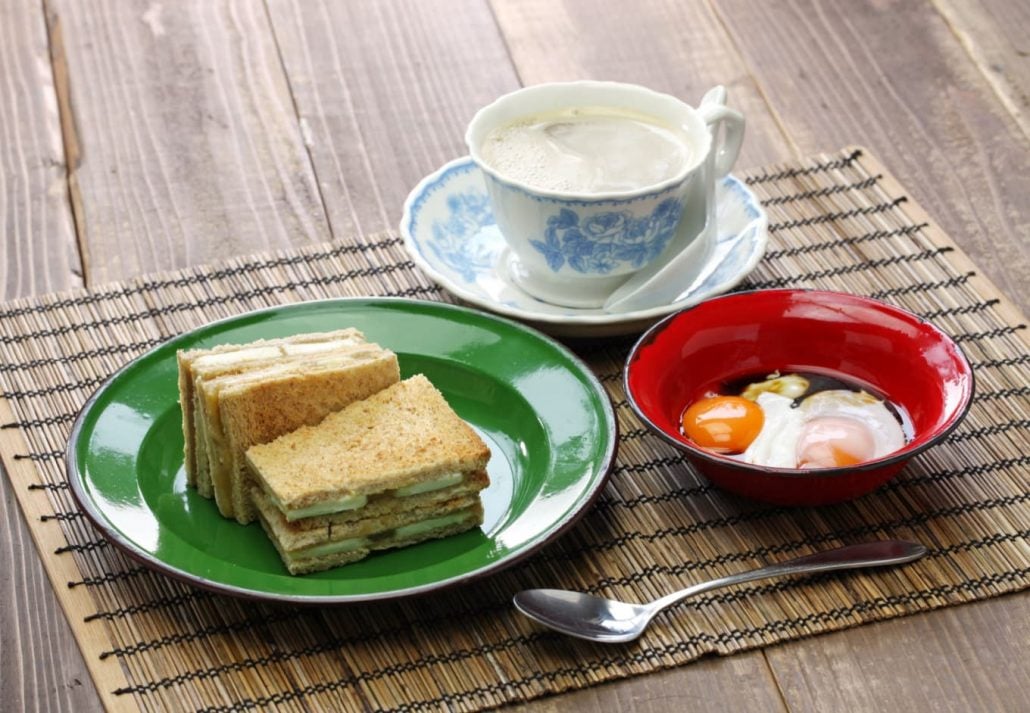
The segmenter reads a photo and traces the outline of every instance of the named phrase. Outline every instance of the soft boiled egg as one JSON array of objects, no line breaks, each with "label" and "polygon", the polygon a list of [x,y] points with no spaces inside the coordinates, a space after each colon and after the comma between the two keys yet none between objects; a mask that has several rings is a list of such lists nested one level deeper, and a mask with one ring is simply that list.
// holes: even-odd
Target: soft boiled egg
[{"label": "soft boiled egg", "polygon": [[805,422],[796,442],[797,468],[840,467],[878,459],[902,448],[905,443],[905,436],[900,423],[882,401],[867,393],[841,390],[827,390],[813,394],[802,401],[798,410],[803,412]]},{"label": "soft boiled egg", "polygon": [[867,393],[842,390],[828,390],[815,393],[796,405],[794,400],[772,392],[761,392],[756,399],[764,415],[764,427],[740,457],[745,462],[780,468],[820,468],[849,466],[883,457],[903,447],[905,438],[900,424],[883,402]]},{"label": "soft boiled egg", "polygon": [[684,434],[699,446],[719,453],[730,454],[738,454],[743,452],[759,434],[763,427],[764,417],[762,408],[754,402],[738,396],[724,396],[714,395],[699,400],[686,409],[682,416],[682,429]]}]

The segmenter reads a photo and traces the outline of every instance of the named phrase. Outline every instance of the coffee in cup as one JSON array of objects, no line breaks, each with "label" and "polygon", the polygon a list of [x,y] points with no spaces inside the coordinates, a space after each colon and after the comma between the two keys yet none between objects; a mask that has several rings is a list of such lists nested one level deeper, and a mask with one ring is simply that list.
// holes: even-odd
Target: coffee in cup
[{"label": "coffee in cup", "polygon": [[[599,307],[623,285],[675,256],[685,267],[682,279],[686,285],[701,271],[715,243],[715,182],[729,171],[743,139],[743,116],[723,106],[725,91],[719,88],[705,96],[709,100],[696,110],[674,97],[633,85],[608,82],[585,81],[536,85],[504,96],[476,113],[465,135],[470,154],[484,175],[496,222],[508,246],[501,267],[526,293],[551,304],[588,308]],[[716,146],[719,125],[726,137]]]},{"label": "coffee in cup", "polygon": [[530,115],[495,128],[487,134],[480,148],[483,160],[499,173],[513,180],[539,190],[578,194],[593,194],[630,191],[661,183],[675,177],[689,165],[694,150],[686,132],[664,123],[660,119],[631,110],[597,106],[588,106]]}]

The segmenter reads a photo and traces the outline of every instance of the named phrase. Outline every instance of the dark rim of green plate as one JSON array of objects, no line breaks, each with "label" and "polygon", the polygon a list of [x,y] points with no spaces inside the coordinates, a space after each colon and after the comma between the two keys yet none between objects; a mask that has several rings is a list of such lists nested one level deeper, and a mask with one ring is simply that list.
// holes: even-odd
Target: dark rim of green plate
[{"label": "dark rim of green plate", "polygon": [[[74,421],[65,452],[65,471],[74,497],[82,511],[103,536],[131,558],[153,570],[205,590],[247,599],[307,605],[345,604],[411,597],[465,584],[505,569],[537,552],[565,533],[588,511],[603,489],[614,467],[619,434],[618,421],[606,390],[586,363],[558,341],[527,325],[502,317],[466,307],[440,302],[383,297],[356,297],[317,300],[274,306],[223,318],[172,337],[128,362],[101,383],[86,401]],[[333,304],[376,307],[394,305],[462,313],[478,319],[500,323],[537,339],[553,348],[576,367],[597,395],[603,418],[607,422],[608,442],[600,463],[592,474],[593,481],[575,505],[549,526],[537,542],[514,551],[488,564],[449,578],[407,588],[361,594],[324,595],[292,594],[262,591],[211,580],[169,564],[144,550],[117,530],[107,519],[84,489],[85,476],[79,469],[76,460],[80,437],[94,405],[112,385],[137,364],[203,331],[215,332],[221,327],[266,314],[310,307],[318,308]]]}]

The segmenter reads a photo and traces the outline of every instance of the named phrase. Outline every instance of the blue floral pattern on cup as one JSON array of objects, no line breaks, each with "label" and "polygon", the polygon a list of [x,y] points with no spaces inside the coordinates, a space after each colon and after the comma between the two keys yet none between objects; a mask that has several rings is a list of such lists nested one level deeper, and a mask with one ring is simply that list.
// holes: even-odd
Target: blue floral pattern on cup
[{"label": "blue floral pattern on cup", "polygon": [[492,267],[496,257],[479,242],[472,239],[485,227],[494,223],[488,195],[482,191],[468,191],[447,196],[446,202],[448,211],[448,219],[432,221],[433,241],[428,245],[442,263],[460,275],[468,283],[474,282],[477,274]]},{"label": "blue floral pattern on cup", "polygon": [[661,202],[650,215],[637,217],[627,210],[598,213],[583,219],[573,210],[562,207],[558,214],[548,217],[544,240],[531,240],[532,246],[544,256],[551,270],[557,272],[567,265],[578,273],[606,275],[619,268],[630,267],[637,269],[660,254],[674,235],[683,206],[681,200],[670,198]]}]

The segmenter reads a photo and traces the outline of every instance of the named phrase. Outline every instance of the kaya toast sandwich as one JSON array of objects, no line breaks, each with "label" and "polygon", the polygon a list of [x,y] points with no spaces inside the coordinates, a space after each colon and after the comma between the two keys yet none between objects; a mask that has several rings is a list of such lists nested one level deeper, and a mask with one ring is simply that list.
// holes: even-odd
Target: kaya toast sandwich
[{"label": "kaya toast sandwich", "polygon": [[194,487],[205,497],[214,498],[204,446],[204,434],[197,432],[203,425],[196,416],[197,405],[195,397],[196,383],[204,379],[247,371],[273,364],[290,354],[296,353],[297,347],[286,348],[286,345],[313,344],[331,346],[338,342],[358,344],[366,342],[364,337],[357,329],[349,328],[343,330],[268,340],[262,339],[245,344],[226,344],[207,349],[180,350],[177,354],[179,401],[182,408],[184,444],[184,462],[188,485]]},{"label": "kaya toast sandwich", "polygon": [[374,550],[404,546],[469,530],[482,524],[484,515],[478,493],[490,483],[485,468],[490,456],[488,447],[469,425],[459,418],[432,384],[423,375],[416,375],[327,417],[317,426],[304,428],[248,450],[246,456],[253,483],[251,493],[262,523],[292,575],[317,571],[360,560]]},{"label": "kaya toast sandwich", "polygon": [[[399,381],[398,361],[393,353],[365,340],[355,329],[338,332],[302,335],[249,348],[249,358],[224,367],[226,352],[213,355],[215,364],[206,363],[203,355],[194,356],[190,369],[192,381],[193,462],[198,491],[212,493],[221,514],[245,524],[254,520],[255,512],[250,502],[244,467],[244,452],[252,445],[270,441],[301,426],[318,423],[327,415]],[[270,352],[274,347],[281,355],[273,357]]]}]

